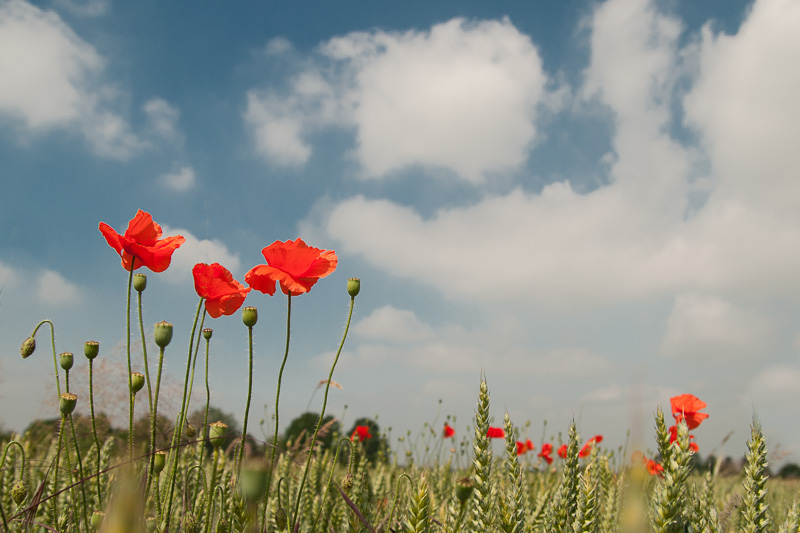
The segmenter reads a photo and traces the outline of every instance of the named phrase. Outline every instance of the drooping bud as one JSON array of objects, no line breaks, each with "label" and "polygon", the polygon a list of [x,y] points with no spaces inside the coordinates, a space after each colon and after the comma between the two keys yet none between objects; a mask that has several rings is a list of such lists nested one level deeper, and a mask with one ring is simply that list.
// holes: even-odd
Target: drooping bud
[{"label": "drooping bud", "polygon": [[352,488],[354,484],[354,478],[352,474],[348,472],[344,477],[342,481],[342,489],[347,493],[349,493]]},{"label": "drooping bud", "polygon": [[228,425],[220,421],[214,422],[216,423],[209,424],[209,441],[214,448],[218,448],[224,444],[225,438],[228,431]]},{"label": "drooping bud", "polygon": [[204,328],[202,331],[203,336],[205,340],[209,341],[212,337],[213,330],[210,328]]},{"label": "drooping bud", "polygon": [[17,505],[21,505],[25,500],[28,494],[28,489],[22,479],[18,479],[12,487],[11,491],[12,499]]},{"label": "drooping bud", "polygon": [[189,438],[194,438],[197,434],[197,432],[195,426],[190,423],[187,422],[186,427],[186,436]]},{"label": "drooping bud", "polygon": [[360,287],[361,283],[359,278],[349,278],[347,284],[347,291],[350,296],[354,298],[358,295],[360,291]]},{"label": "drooping bud", "polygon": [[20,351],[22,358],[24,359],[28,357],[34,353],[36,345],[35,339],[33,337],[29,337],[22,343]]},{"label": "drooping bud", "polygon": [[140,391],[143,387],[145,383],[145,376],[138,372],[132,372],[131,375],[131,390],[133,394],[135,394]]},{"label": "drooping bud", "polygon": [[84,353],[87,358],[91,360],[95,359],[99,353],[99,342],[93,341],[86,341],[84,344]]},{"label": "drooping bud", "polygon": [[138,273],[133,275],[133,287],[138,293],[142,293],[146,289],[147,281],[147,276],[142,273]]},{"label": "drooping bud", "polygon": [[155,324],[154,336],[155,344],[161,348],[166,348],[169,344],[172,338],[173,330],[173,325],[165,321],[160,322]]},{"label": "drooping bud", "polygon": [[77,400],[77,396],[72,393],[63,393],[60,398],[59,407],[60,411],[62,415],[67,415],[71,414],[74,410],[76,406]]},{"label": "drooping bud", "polygon": [[456,483],[455,493],[458,500],[463,504],[468,500],[472,493],[475,485],[473,478],[466,477],[458,480]]},{"label": "drooping bud", "polygon": [[284,531],[287,529],[288,521],[286,511],[281,507],[276,510],[275,515],[275,520],[277,527],[278,531]]},{"label": "drooping bud", "polygon": [[69,352],[64,352],[59,355],[59,364],[61,368],[68,371],[72,368],[74,362],[74,358],[73,353]]},{"label": "drooping bud", "polygon": [[258,316],[256,307],[249,306],[242,309],[242,318],[244,325],[250,328],[254,327],[257,322]]},{"label": "drooping bud", "polygon": [[200,529],[200,525],[195,515],[190,512],[184,513],[183,524],[183,531],[187,533],[197,533]]},{"label": "drooping bud", "polygon": [[90,520],[92,528],[96,531],[99,531],[103,523],[106,514],[102,511],[94,511]]},{"label": "drooping bud", "polygon": [[154,453],[153,470],[155,474],[159,474],[164,468],[166,463],[166,459],[167,453],[163,451],[158,451]]},{"label": "drooping bud", "polygon": [[266,491],[267,479],[267,471],[265,465],[260,461],[250,461],[243,466],[239,481],[240,487],[243,495],[246,500],[251,503],[255,503],[263,496]]}]

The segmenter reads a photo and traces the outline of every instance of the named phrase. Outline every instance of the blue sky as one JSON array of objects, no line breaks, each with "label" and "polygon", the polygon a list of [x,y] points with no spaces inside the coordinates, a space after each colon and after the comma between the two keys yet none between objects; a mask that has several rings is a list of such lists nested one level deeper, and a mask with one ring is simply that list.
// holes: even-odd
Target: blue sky
[{"label": "blue sky", "polygon": [[[676,394],[693,393],[708,403],[711,417],[695,432],[703,453],[712,450],[731,429],[736,433],[721,453],[741,456],[755,409],[771,441],[798,462],[800,381],[800,221],[797,149],[800,104],[797,100],[800,6],[788,0],[714,1],[501,2],[317,3],[213,4],[58,0],[32,3],[0,0],[0,287],[0,422],[20,431],[31,418],[53,415],[52,368],[42,337],[36,356],[21,361],[18,346],[41,318],[55,320],[58,350],[80,353],[83,340],[98,339],[107,382],[104,403],[113,407],[123,380],[125,271],[96,228],[101,220],[122,232],[139,207],[151,213],[168,234],[188,238],[164,274],[149,274],[144,324],[167,319],[177,326],[166,364],[174,384],[182,376],[196,297],[189,272],[196,262],[221,262],[240,280],[270,242],[302,237],[313,246],[337,250],[339,269],[293,302],[293,338],[280,412],[284,422],[303,411],[339,340],[347,306],[346,279],[356,275],[363,280],[350,337],[334,377],[344,388],[332,392],[331,409],[349,426],[358,416],[373,416],[398,435],[434,419],[441,398],[443,414],[455,414],[460,434],[472,417],[481,371],[487,376],[497,421],[507,408],[516,424],[531,420],[531,437],[564,431],[574,415],[586,437],[602,432],[611,446],[622,443],[629,428],[634,439],[652,448],[652,413]],[[246,333],[237,316],[212,320],[211,402],[238,415],[245,405]],[[258,307],[253,418],[271,410],[285,324],[285,298],[253,294],[246,301]]]}]

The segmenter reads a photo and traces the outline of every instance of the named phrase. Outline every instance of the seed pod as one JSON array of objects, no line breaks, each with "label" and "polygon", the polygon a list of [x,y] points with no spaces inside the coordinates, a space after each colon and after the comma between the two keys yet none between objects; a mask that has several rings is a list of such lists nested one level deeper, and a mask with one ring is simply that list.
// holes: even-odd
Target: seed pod
[{"label": "seed pod", "polygon": [[254,327],[256,324],[258,319],[257,308],[255,307],[249,306],[242,309],[242,318],[244,325],[250,328]]},{"label": "seed pod", "polygon": [[258,501],[266,491],[267,477],[267,471],[264,464],[259,461],[252,461],[245,464],[242,469],[239,482],[241,489],[243,495],[247,501],[253,503]]},{"label": "seed pod", "polygon": [[164,469],[166,462],[166,457],[167,453],[163,451],[157,451],[154,456],[154,460],[153,469],[154,473],[158,474]]},{"label": "seed pod", "polygon": [[214,448],[218,448],[223,445],[225,441],[225,437],[228,431],[228,425],[227,425],[221,421],[209,424],[209,441]]},{"label": "seed pod", "polygon": [[64,352],[59,355],[59,364],[61,368],[68,371],[72,368],[74,362],[74,358],[73,353],[69,352]]},{"label": "seed pod", "polygon": [[13,484],[11,491],[12,499],[17,505],[21,505],[25,500],[28,493],[28,489],[24,482],[20,479]]},{"label": "seed pod", "polygon": [[347,291],[350,296],[354,298],[358,295],[360,291],[360,287],[361,283],[359,278],[349,278],[347,284]]},{"label": "seed pod", "polygon": [[77,395],[70,393],[63,393],[60,398],[59,407],[60,411],[62,415],[67,415],[71,414],[74,410],[76,406],[77,400]]},{"label": "seed pod", "polygon": [[166,348],[170,342],[172,338],[173,330],[173,325],[165,321],[160,322],[155,324],[154,339],[156,344],[161,348]]},{"label": "seed pod", "polygon": [[275,520],[277,527],[279,531],[284,531],[287,529],[288,521],[286,511],[282,508],[277,509],[275,513]]},{"label": "seed pod", "polygon": [[87,358],[91,360],[95,359],[99,353],[99,343],[95,341],[86,341],[84,344],[84,353]]},{"label": "seed pod", "polygon": [[202,331],[203,336],[205,340],[209,341],[212,337],[213,330],[210,328],[204,328]]},{"label": "seed pod", "polygon": [[342,489],[348,494],[354,485],[354,478],[352,474],[348,472],[343,478],[342,483]]},{"label": "seed pod", "polygon": [[142,293],[146,289],[147,281],[147,276],[142,273],[134,274],[133,281],[133,287],[138,293]]},{"label": "seed pod", "polygon": [[131,375],[131,391],[135,394],[140,391],[143,387],[145,383],[145,376],[138,372],[132,372]]},{"label": "seed pod", "polygon": [[103,523],[106,514],[102,511],[94,511],[90,520],[91,521],[91,525],[95,531],[99,531]]},{"label": "seed pod", "polygon": [[465,477],[458,480],[456,484],[455,493],[458,500],[463,504],[468,500],[470,496],[473,491],[475,483],[472,478]]}]

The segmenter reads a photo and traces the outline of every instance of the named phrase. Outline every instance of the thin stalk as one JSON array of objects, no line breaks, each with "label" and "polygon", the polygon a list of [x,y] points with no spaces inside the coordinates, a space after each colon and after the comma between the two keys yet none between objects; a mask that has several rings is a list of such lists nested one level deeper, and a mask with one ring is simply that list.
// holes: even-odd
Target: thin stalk
[{"label": "thin stalk", "polygon": [[[241,440],[239,448],[238,459],[236,466],[236,474],[238,478],[241,468],[245,445],[245,441],[247,433],[247,427],[249,411],[251,401],[253,374],[253,328],[248,325],[248,350],[249,360],[248,383],[248,391],[246,405],[243,422],[243,427]],[[271,480],[271,475],[267,478]]]},{"label": "thin stalk", "polygon": [[212,462],[211,481],[209,486],[211,490],[207,491],[207,504],[205,533],[209,533],[213,517],[212,514],[212,509],[215,483],[216,479],[216,471],[219,454],[219,446],[214,446],[214,453]]},{"label": "thin stalk", "polygon": [[187,401],[187,387],[191,365],[194,339],[197,325],[204,299],[201,297],[198,304],[194,321],[191,332],[183,394],[182,406],[177,426],[174,433],[172,442],[173,468],[172,475],[169,481],[169,492],[166,516],[166,521],[164,530],[168,530],[171,514],[169,511],[172,507],[175,481],[177,475],[178,461],[178,456],[180,452],[180,441],[185,420],[185,413]]},{"label": "thin stalk", "polygon": [[[293,525],[297,519],[298,512],[303,493],[303,489],[307,476],[316,440],[325,415],[330,384],[338,360],[346,340],[350,325],[354,306],[355,296],[351,296],[350,304],[345,329],[327,380],[321,413],[311,441],[309,454],[308,455],[302,479],[297,495],[292,517]],[[288,345],[288,334],[287,336],[287,347]]]},{"label": "thin stalk", "polygon": [[128,434],[129,461],[133,462],[133,436],[134,396],[132,392],[132,379],[130,329],[130,311],[131,291],[135,260],[135,256],[132,256],[127,289],[126,312],[126,339],[127,359],[128,381],[129,405],[129,436]]},{"label": "thin stalk", "polygon": [[144,364],[146,382],[148,394],[149,410],[152,418],[153,410],[153,399],[148,363],[146,336],[143,325],[142,300],[142,292],[137,291],[137,301],[139,324],[142,342],[142,348]]},{"label": "thin stalk", "polygon": [[56,384],[57,384],[57,392],[59,399],[61,394],[60,391],[60,381],[58,369],[58,362],[56,353],[54,333],[54,325],[48,318],[39,322],[34,329],[30,337],[34,338],[38,330],[42,325],[46,323],[50,325],[51,331],[51,343],[52,347],[54,364]]},{"label": "thin stalk", "polygon": [[199,351],[200,342],[200,338],[202,334],[202,331],[206,314],[205,310],[201,319],[200,325],[198,329],[200,330],[197,337],[197,344],[195,345],[193,358],[192,363],[191,372],[191,376],[189,379],[189,388],[186,402],[187,408],[186,406],[187,413],[190,403],[193,390],[194,376],[196,365],[197,356]]},{"label": "thin stalk", "polygon": [[290,342],[291,308],[291,291],[288,291],[287,298],[287,313],[286,336],[285,351],[282,363],[279,372],[276,396],[275,415],[275,427],[272,446],[272,450],[270,462],[270,475],[268,476],[267,487],[265,497],[265,503],[264,518],[266,522],[266,516],[271,488],[272,470],[275,463],[275,457],[277,449],[277,444],[279,425],[279,401],[281,386],[282,376],[288,357]]},{"label": "thin stalk", "polygon": [[[59,464],[61,448],[61,444],[63,440],[63,433],[65,418],[62,414],[61,418],[61,422],[59,426],[59,431],[55,462],[53,473],[53,488],[52,492],[56,494],[58,490],[58,482]],[[53,525],[58,523],[57,500],[54,496],[52,508],[53,518]]]},{"label": "thin stalk", "polygon": [[[210,341],[209,337],[206,341],[205,368],[205,384],[207,396],[204,414],[204,420],[202,429],[203,439],[207,439],[208,423],[208,414],[210,403],[210,392],[208,376]],[[201,453],[204,446],[199,447],[201,457],[198,459],[198,463],[202,457]],[[212,487],[213,485],[213,478],[212,480]]]},{"label": "thin stalk", "polygon": [[[84,476],[81,456],[72,416],[70,413],[69,417],[69,421],[76,453],[78,463],[80,480],[84,480]],[[88,519],[87,504],[85,489],[83,481],[80,485],[82,500],[82,508],[84,523],[88,525],[89,523]]]},{"label": "thin stalk", "polygon": [[[148,478],[146,488],[146,494],[149,494],[150,489],[153,478],[153,471],[155,458],[156,444],[156,436],[157,410],[163,362],[164,352],[165,348],[161,347],[160,348],[156,384],[151,415],[151,428],[150,451],[150,455],[148,473]],[[158,491],[156,487],[156,495]]]},{"label": "thin stalk", "polygon": [[96,460],[96,485],[98,504],[102,502],[101,493],[100,472],[101,454],[99,440],[97,433],[95,416],[93,398],[93,360],[89,358],[89,398],[91,418],[92,429],[97,459]]}]

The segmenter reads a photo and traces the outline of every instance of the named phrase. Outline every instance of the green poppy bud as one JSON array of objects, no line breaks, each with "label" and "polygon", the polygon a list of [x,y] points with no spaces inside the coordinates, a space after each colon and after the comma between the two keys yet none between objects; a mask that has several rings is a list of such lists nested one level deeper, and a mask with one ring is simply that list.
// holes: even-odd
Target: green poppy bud
[{"label": "green poppy bud", "polygon": [[20,479],[13,484],[11,491],[12,499],[17,505],[21,505],[25,500],[28,493],[28,489],[24,482]]},{"label": "green poppy bud", "polygon": [[60,398],[59,407],[60,411],[62,415],[67,415],[71,414],[74,410],[76,406],[77,400],[77,395],[70,393],[63,393]]},{"label": "green poppy bud", "polygon": [[286,511],[282,508],[277,509],[275,513],[275,520],[277,527],[278,531],[284,531],[287,529],[288,521]]},{"label": "green poppy bud", "polygon": [[218,448],[223,445],[225,441],[225,437],[228,431],[228,425],[227,425],[221,421],[209,424],[209,440],[214,448]]},{"label": "green poppy bud", "polygon": [[347,493],[349,493],[352,488],[354,484],[354,478],[352,474],[348,472],[344,477],[342,481],[342,489]]},{"label": "green poppy bud", "polygon": [[244,465],[242,469],[239,481],[240,487],[243,495],[246,500],[251,503],[257,502],[263,495],[266,491],[267,479],[267,470],[262,462],[258,461],[252,461]]},{"label": "green poppy bud", "polygon": [[59,364],[61,368],[68,371],[72,368],[74,361],[73,353],[69,352],[64,352],[59,355]]},{"label": "green poppy bud", "polygon": [[202,331],[203,336],[206,341],[210,340],[212,336],[213,330],[210,328],[204,328]]},{"label": "green poppy bud", "polygon": [[99,343],[95,341],[86,341],[84,344],[84,353],[87,358],[91,360],[95,359],[99,353]]},{"label": "green poppy bud", "polygon": [[200,525],[195,515],[190,512],[184,513],[183,524],[183,531],[187,533],[197,533],[200,529]]},{"label": "green poppy bud", "polygon": [[173,330],[173,325],[165,321],[160,322],[155,324],[154,338],[156,345],[162,348],[166,348],[169,344],[172,338]]},{"label": "green poppy bud", "polygon": [[154,455],[154,460],[153,469],[154,473],[159,474],[164,468],[166,463],[166,459],[167,453],[163,451],[157,451]]},{"label": "green poppy bud", "polygon": [[34,337],[29,337],[22,343],[20,351],[22,358],[24,359],[32,355],[35,350],[36,344]]},{"label": "green poppy bud", "polygon": [[103,523],[105,515],[104,511],[94,511],[90,520],[92,528],[96,531],[99,531]]},{"label": "green poppy bud", "polygon": [[133,287],[137,292],[141,293],[145,290],[147,283],[147,276],[142,273],[138,273],[133,275]]},{"label": "green poppy bud", "polygon": [[257,309],[258,308],[249,306],[242,309],[242,318],[244,325],[250,328],[255,327],[258,318]]},{"label": "green poppy bud", "polygon": [[349,278],[347,284],[347,291],[350,296],[354,298],[358,295],[360,291],[360,287],[361,283],[359,278]]},{"label": "green poppy bud", "polygon": [[455,493],[458,500],[463,504],[468,500],[472,493],[475,485],[474,480],[471,478],[466,477],[458,480],[456,483]]},{"label": "green poppy bud", "polygon": [[138,372],[132,372],[131,375],[131,391],[135,394],[140,391],[143,387],[145,383],[145,376]]}]

